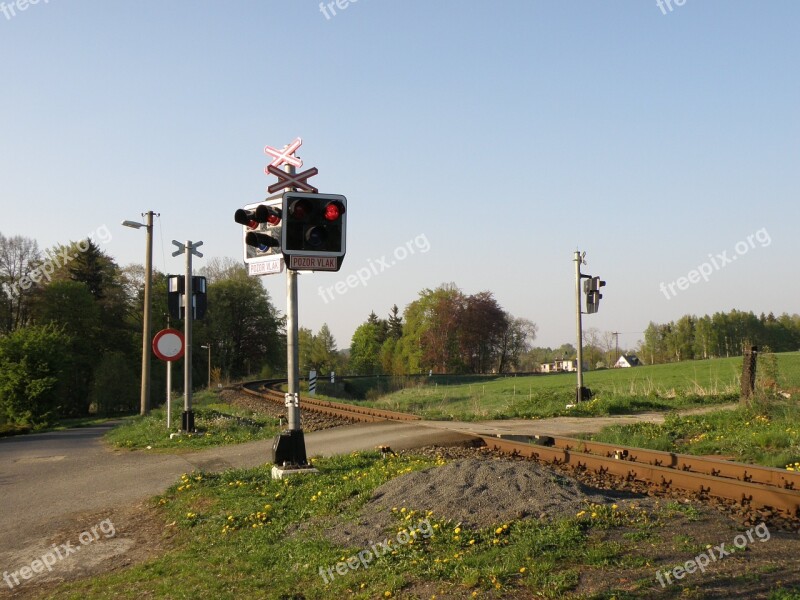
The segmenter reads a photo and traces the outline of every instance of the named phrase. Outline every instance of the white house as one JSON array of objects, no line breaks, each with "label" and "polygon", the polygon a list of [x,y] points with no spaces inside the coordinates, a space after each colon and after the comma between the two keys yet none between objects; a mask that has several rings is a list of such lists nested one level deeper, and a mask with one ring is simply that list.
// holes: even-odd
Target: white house
[{"label": "white house", "polygon": [[622,354],[619,358],[615,364],[614,363],[614,368],[626,368],[638,366],[641,366],[641,363],[637,356],[633,355],[626,355]]}]

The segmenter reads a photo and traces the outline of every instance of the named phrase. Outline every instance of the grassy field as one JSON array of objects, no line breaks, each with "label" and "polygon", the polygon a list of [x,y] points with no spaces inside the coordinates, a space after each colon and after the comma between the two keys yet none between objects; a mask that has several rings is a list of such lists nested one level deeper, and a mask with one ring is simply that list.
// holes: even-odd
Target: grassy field
[{"label": "grassy field", "polygon": [[[439,376],[417,378],[364,380],[356,384],[369,400],[358,402],[365,405],[414,413],[430,419],[451,419],[464,420],[510,418],[537,418],[563,415],[582,416],[604,415],[684,408],[734,401],[739,398],[739,381],[742,359],[736,358],[695,361],[621,369],[591,371],[585,374],[584,384],[597,394],[592,401],[570,409],[564,407],[575,399],[576,375],[572,373],[518,377],[461,377]],[[782,389],[797,390],[800,386],[800,352],[761,356],[758,369],[760,385],[768,385],[774,380]],[[365,388],[372,381],[374,386],[402,388],[378,397]]]},{"label": "grassy field", "polygon": [[198,433],[182,435],[170,440],[169,434],[180,431],[183,406],[183,398],[176,398],[172,403],[171,430],[166,429],[166,408],[154,409],[149,415],[128,418],[124,424],[112,430],[106,435],[106,439],[115,447],[139,450],[173,451],[187,449],[193,449],[239,443],[274,437],[280,430],[278,420],[263,414],[256,414],[251,411],[220,402],[216,392],[205,391],[194,394],[192,408],[195,414],[195,425]]}]

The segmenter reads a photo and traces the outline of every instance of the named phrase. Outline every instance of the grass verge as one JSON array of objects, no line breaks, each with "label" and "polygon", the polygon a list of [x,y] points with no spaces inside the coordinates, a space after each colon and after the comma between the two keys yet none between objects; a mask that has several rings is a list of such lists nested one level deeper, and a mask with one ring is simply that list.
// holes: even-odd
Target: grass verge
[{"label": "grass verge", "polygon": [[611,426],[592,436],[592,440],[694,455],[720,455],[733,458],[738,461],[782,468],[800,469],[800,407],[797,402],[780,397],[761,396],[759,400],[732,410],[716,411],[701,415],[681,416],[669,414],[662,425],[647,423]]},{"label": "grass verge", "polygon": [[280,430],[278,419],[220,402],[216,392],[205,391],[193,395],[193,408],[197,433],[180,435],[171,440],[169,435],[180,431],[182,406],[180,401],[174,402],[171,418],[172,429],[166,429],[166,408],[154,409],[149,415],[133,417],[107,434],[106,439],[115,447],[136,450],[181,450],[233,444],[274,437]]}]

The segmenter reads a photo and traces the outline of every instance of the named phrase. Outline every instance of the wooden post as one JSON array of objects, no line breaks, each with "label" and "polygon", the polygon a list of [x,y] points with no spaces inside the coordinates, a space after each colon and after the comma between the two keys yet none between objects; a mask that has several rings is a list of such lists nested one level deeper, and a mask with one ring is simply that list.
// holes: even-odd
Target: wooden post
[{"label": "wooden post", "polygon": [[751,346],[744,349],[743,363],[741,381],[741,400],[745,401],[751,397],[755,389],[756,373],[758,346]]}]

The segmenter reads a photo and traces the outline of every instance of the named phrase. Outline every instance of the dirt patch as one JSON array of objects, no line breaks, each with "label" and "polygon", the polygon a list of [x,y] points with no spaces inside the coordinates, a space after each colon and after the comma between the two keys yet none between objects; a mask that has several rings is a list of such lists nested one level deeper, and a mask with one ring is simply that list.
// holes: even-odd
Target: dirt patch
[{"label": "dirt patch", "polygon": [[[170,548],[176,529],[165,524],[161,512],[146,502],[135,506],[102,511],[75,513],[69,517],[69,524],[55,531],[45,540],[40,540],[12,552],[0,553],[0,563],[11,573],[15,571],[20,582],[10,589],[5,581],[0,588],[0,598],[41,598],[47,596],[61,583],[109,573],[141,563],[158,556]],[[54,551],[53,544],[58,553],[52,554],[52,570],[45,569],[40,573],[34,573],[26,580],[19,575],[20,568],[31,566],[36,559],[41,560],[44,555]],[[64,549],[65,544],[71,551]]]}]

